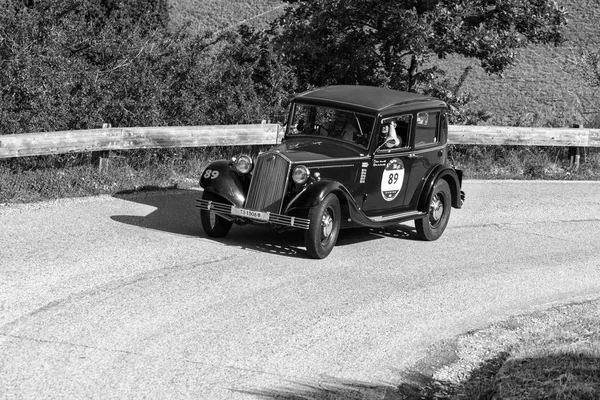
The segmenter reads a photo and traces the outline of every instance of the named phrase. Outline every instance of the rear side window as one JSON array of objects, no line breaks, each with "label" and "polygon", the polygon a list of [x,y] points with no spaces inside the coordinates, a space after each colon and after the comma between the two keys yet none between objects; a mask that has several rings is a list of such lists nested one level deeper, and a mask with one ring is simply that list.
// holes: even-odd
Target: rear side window
[{"label": "rear side window", "polygon": [[419,112],[417,115],[417,121],[415,135],[415,148],[425,147],[439,143],[439,128],[438,130],[440,116],[440,112]]}]

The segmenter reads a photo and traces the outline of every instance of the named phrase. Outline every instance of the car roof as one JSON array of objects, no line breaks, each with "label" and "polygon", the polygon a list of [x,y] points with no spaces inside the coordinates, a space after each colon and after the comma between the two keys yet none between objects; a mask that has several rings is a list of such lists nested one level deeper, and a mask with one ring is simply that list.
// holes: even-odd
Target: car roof
[{"label": "car roof", "polygon": [[378,87],[354,85],[336,85],[334,86],[328,86],[306,91],[297,95],[293,100],[296,102],[342,108],[371,114],[379,114],[385,111],[402,111],[416,105],[420,108],[435,107],[446,107],[445,103],[438,99],[414,93],[401,91]]}]

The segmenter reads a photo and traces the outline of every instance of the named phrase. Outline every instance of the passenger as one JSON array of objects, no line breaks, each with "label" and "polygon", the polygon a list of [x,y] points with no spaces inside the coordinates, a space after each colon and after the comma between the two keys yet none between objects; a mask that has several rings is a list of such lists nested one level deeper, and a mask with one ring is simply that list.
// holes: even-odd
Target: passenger
[{"label": "passenger", "polygon": [[383,138],[383,143],[385,143],[384,147],[389,148],[399,147],[402,144],[400,138],[398,138],[396,131],[396,127],[397,125],[395,121],[391,121],[389,124],[385,124],[382,128],[380,136]]}]

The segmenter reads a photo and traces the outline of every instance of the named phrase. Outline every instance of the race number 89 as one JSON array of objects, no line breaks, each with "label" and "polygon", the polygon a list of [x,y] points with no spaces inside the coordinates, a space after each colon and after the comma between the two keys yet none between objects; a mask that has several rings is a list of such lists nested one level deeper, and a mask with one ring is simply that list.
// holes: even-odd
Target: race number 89
[{"label": "race number 89", "polygon": [[208,179],[215,179],[219,176],[219,172],[217,170],[213,170],[207,169],[204,174],[203,177],[203,178]]},{"label": "race number 89", "polygon": [[396,158],[389,161],[386,165],[381,177],[381,186],[380,188],[382,197],[386,201],[393,201],[399,194],[403,184],[405,172],[403,163],[402,163],[401,159]]}]

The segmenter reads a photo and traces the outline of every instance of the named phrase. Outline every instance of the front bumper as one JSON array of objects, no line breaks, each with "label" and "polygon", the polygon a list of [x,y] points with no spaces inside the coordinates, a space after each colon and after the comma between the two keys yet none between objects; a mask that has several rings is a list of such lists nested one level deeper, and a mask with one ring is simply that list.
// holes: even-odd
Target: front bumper
[{"label": "front bumper", "polygon": [[[196,199],[196,206],[202,210],[212,211],[218,214],[227,216],[234,220],[240,218],[256,222],[268,223],[278,225],[308,230],[311,223],[309,219],[268,212],[262,212],[260,218],[254,218],[249,216],[241,217],[233,213],[234,205],[200,199]],[[250,211],[246,214],[251,215],[253,211],[249,210],[244,211]],[[239,208],[236,210],[245,210]]]}]

